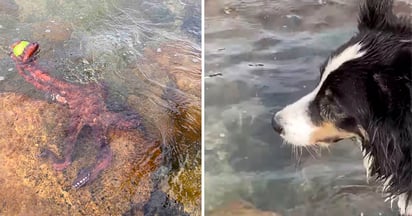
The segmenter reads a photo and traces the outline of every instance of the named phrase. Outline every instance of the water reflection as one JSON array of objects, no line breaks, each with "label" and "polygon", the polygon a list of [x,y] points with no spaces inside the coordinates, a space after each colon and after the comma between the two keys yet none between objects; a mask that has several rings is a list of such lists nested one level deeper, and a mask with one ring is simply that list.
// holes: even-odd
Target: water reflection
[{"label": "water reflection", "polygon": [[[58,212],[62,215],[151,215],[155,214],[178,215],[200,215],[200,79],[201,75],[200,40],[200,1],[194,0],[172,1],[125,1],[121,0],[87,1],[54,1],[38,0],[29,2],[18,0],[0,0],[0,106],[0,149],[1,170],[0,187],[1,215],[54,215]],[[130,130],[110,130],[107,135],[114,155],[111,165],[91,184],[78,190],[71,189],[70,185],[81,168],[92,164],[98,152],[90,137],[91,129],[86,126],[81,132],[76,145],[72,165],[63,172],[54,171],[51,164],[36,157],[42,148],[49,148],[62,155],[69,117],[66,108],[47,101],[44,94],[36,89],[20,77],[8,55],[8,45],[19,39],[37,41],[41,46],[39,64],[55,78],[80,86],[92,83],[104,83],[108,90],[106,105],[110,111],[121,112],[128,108],[141,115],[148,134]]]},{"label": "water reflection", "polygon": [[[357,145],[349,141],[342,142],[320,152],[302,150],[296,158],[290,146],[282,144],[282,140],[275,134],[270,125],[270,118],[275,111],[304,95],[317,84],[320,66],[330,52],[351,36],[356,29],[357,1],[345,0],[319,1],[266,1],[262,0],[242,1],[206,1],[205,42],[205,75],[222,74],[205,78],[205,170],[205,207],[208,215],[260,215],[275,212],[285,215],[397,215],[391,209],[389,203],[385,203],[374,183],[367,184],[360,151]],[[404,2],[400,1],[395,4],[406,6]]]}]

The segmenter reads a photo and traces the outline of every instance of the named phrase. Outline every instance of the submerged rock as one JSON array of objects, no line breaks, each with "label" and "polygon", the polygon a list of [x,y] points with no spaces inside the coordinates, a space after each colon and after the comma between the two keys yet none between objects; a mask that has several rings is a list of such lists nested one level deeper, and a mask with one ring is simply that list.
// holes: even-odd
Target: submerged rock
[{"label": "submerged rock", "polygon": [[200,163],[196,166],[191,166],[183,168],[173,176],[169,178],[169,184],[168,191],[169,195],[178,201],[184,204],[184,208],[186,212],[190,212],[192,216],[200,216],[201,214],[201,168]]},{"label": "submerged rock", "polygon": [[163,23],[173,22],[175,18],[174,19],[174,14],[165,6],[163,1],[142,1],[140,6],[142,11],[148,19],[152,21],[154,23],[160,23],[165,24]]},{"label": "submerged rock", "polygon": [[33,35],[33,39],[37,41],[46,39],[47,40],[53,42],[62,42],[68,40],[70,37],[72,32],[72,28],[70,24],[71,23],[61,21],[51,20],[53,21],[49,21],[34,23],[32,26]]},{"label": "submerged rock", "polygon": [[18,5],[12,0],[4,0],[0,1],[0,14],[15,15],[17,13],[18,9]]},{"label": "submerged rock", "polygon": [[240,201],[235,201],[216,210],[209,213],[208,215],[213,216],[282,216],[274,212],[264,211],[258,209],[250,203],[247,202],[242,200],[238,200]]},{"label": "submerged rock", "polygon": [[[200,50],[189,43],[183,42],[169,42],[163,44],[159,47],[155,48],[146,48],[144,53],[145,59],[150,60],[152,64],[146,64],[159,70],[164,74],[168,75],[176,84],[178,89],[188,94],[196,96],[200,102],[201,90],[201,54]],[[157,52],[158,48],[160,48],[161,52]],[[141,68],[144,70],[147,68]]]},{"label": "submerged rock", "polygon": [[[77,145],[78,149],[73,157],[82,159],[75,160],[70,168],[63,172],[57,172],[53,169],[51,164],[38,158],[41,148],[48,147],[57,152],[61,148],[67,122],[67,111],[60,106],[13,93],[1,93],[0,98],[0,149],[1,169],[0,182],[0,194],[2,206],[0,210],[0,215],[120,215],[130,209],[132,203],[139,204],[143,207],[150,198],[153,188],[153,183],[149,176],[159,165],[161,152],[159,146],[149,146],[142,135],[136,131],[111,131],[109,137],[114,155],[113,163],[96,181],[84,188],[77,190],[71,188],[71,181],[76,175],[80,168],[94,162],[96,149],[87,138],[87,133],[82,132],[82,136]],[[136,210],[136,215],[143,215],[143,208]]]},{"label": "submerged rock", "polygon": [[183,31],[195,38],[198,43],[200,43],[201,39],[201,7],[200,3],[198,4],[188,4],[185,8],[185,13],[183,18],[183,22],[181,27]]},{"label": "submerged rock", "polygon": [[201,215],[201,165],[200,161],[201,143],[201,104],[200,100],[201,92],[201,64],[200,51],[187,43],[178,41],[170,41],[159,46],[147,47],[144,51],[144,58],[140,59],[138,70],[135,70],[135,74],[141,78],[149,80],[152,83],[167,83],[163,87],[156,84],[149,87],[153,93],[154,92],[163,99],[156,101],[164,108],[160,110],[153,109],[153,99],[135,98],[129,97],[129,103],[141,110],[140,113],[150,113],[152,117],[151,121],[158,126],[170,155],[166,156],[172,170],[165,184],[160,188],[174,200],[183,204],[184,210],[192,215]]}]

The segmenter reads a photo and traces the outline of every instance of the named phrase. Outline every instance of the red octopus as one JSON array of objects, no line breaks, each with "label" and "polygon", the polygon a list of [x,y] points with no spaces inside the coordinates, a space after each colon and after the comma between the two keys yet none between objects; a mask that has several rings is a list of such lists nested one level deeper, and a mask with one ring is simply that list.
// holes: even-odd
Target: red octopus
[{"label": "red octopus", "polygon": [[99,83],[95,83],[84,85],[75,84],[59,80],[50,76],[48,73],[41,70],[36,62],[36,55],[39,51],[39,44],[34,42],[27,45],[24,49],[21,55],[16,56],[13,50],[21,41],[12,44],[10,56],[14,60],[18,72],[25,80],[33,85],[38,89],[50,95],[58,103],[67,107],[71,116],[67,130],[67,135],[64,140],[64,148],[63,159],[61,159],[53,152],[47,149],[43,150],[40,156],[53,160],[53,168],[60,171],[68,167],[72,161],[72,155],[76,141],[81,130],[86,125],[92,127],[92,136],[99,148],[99,152],[94,165],[90,167],[81,169],[72,186],[77,189],[96,179],[100,172],[110,165],[112,157],[112,153],[106,136],[109,128],[113,127],[121,129],[141,129],[144,133],[144,128],[141,124],[141,118],[137,113],[130,111],[119,113],[108,110],[104,101],[107,95],[106,87]]}]

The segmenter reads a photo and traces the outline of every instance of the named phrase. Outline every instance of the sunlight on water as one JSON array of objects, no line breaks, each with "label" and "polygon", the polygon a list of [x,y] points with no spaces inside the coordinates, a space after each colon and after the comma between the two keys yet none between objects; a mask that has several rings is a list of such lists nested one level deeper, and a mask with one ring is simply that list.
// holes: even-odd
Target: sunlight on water
[{"label": "sunlight on water", "polygon": [[[200,153],[201,114],[200,109],[201,64],[200,43],[201,4],[198,0],[164,1],[85,0],[65,1],[37,0],[33,1],[11,0],[0,0],[0,116],[2,120],[0,124],[1,171],[0,184],[1,215],[108,215],[151,215],[155,214],[178,215],[200,215],[201,182]],[[113,129],[104,134],[113,153],[111,164],[93,181],[77,190],[70,186],[81,169],[94,165],[96,156],[102,153],[98,144],[92,135],[96,126],[90,125],[82,129],[76,142],[72,163],[63,172],[55,171],[50,162],[38,157],[42,149],[49,149],[63,158],[66,137],[70,135],[68,127],[74,121],[70,114],[89,115],[86,111],[77,111],[75,107],[54,104],[52,95],[40,91],[27,82],[17,73],[15,65],[8,55],[10,45],[21,38],[40,43],[39,65],[53,77],[70,85],[69,95],[78,88],[82,97],[69,100],[85,104],[103,93],[98,88],[86,94],[86,89],[95,84],[103,83],[103,88],[108,94],[103,104],[101,98],[90,105],[90,111],[94,105],[108,113],[126,113],[125,118],[130,118],[137,113],[141,118],[142,127],[137,130]]]}]

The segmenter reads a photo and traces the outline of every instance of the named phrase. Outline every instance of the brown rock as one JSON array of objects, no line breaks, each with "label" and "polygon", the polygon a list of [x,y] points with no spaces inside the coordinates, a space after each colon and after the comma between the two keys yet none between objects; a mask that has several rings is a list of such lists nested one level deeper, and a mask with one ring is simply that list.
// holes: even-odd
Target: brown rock
[{"label": "brown rock", "polygon": [[91,184],[78,190],[71,189],[71,184],[79,169],[94,162],[94,158],[97,151],[96,147],[86,138],[80,139],[76,148],[74,163],[64,172],[55,172],[50,163],[37,158],[41,148],[50,148],[58,152],[62,148],[61,144],[67,122],[66,110],[60,106],[42,101],[35,100],[28,97],[10,93],[1,93],[0,98],[0,150],[0,202],[2,206],[0,210],[0,215],[120,215],[131,208],[131,204],[144,203],[148,200],[153,187],[149,174],[159,166],[160,147],[156,144],[149,143],[136,131],[111,131],[109,135],[110,143],[114,156],[113,162],[109,168],[102,173],[100,177]]},{"label": "brown rock", "polygon": [[281,215],[274,212],[262,211],[253,206],[252,204],[242,200],[238,200],[240,201],[235,201],[216,210],[207,215],[212,216],[279,216]]},{"label": "brown rock", "polygon": [[51,2],[43,1],[32,1],[18,0],[14,0],[17,5],[18,5],[19,17],[22,20],[30,19],[34,16],[37,16],[47,14],[48,12],[47,8],[50,3]]},{"label": "brown rock", "polygon": [[171,79],[173,79],[177,85],[178,88],[184,92],[200,98],[201,94],[201,53],[199,49],[186,42],[168,42],[154,48],[152,47],[145,49],[144,54],[145,58],[150,62],[150,67],[155,67],[155,69],[161,70],[170,75]]},{"label": "brown rock", "polygon": [[12,0],[4,0],[0,1],[0,14],[16,15],[18,10],[18,7],[16,3]]},{"label": "brown rock", "polygon": [[71,27],[70,23],[56,20],[51,20],[53,21],[46,21],[32,24],[33,38],[35,41],[42,40],[46,39],[52,42],[61,42],[69,39],[71,35],[72,31],[72,27]]},{"label": "brown rock", "polygon": [[168,185],[162,188],[172,199],[176,200],[184,205],[186,211],[195,216],[201,214],[201,165],[200,161],[201,141],[201,63],[200,50],[185,42],[177,41],[169,41],[158,46],[147,47],[144,51],[144,55],[138,62],[138,68],[133,70],[134,74],[138,76],[140,80],[147,80],[149,84],[146,88],[140,89],[147,89],[148,93],[141,93],[144,95],[149,95],[149,97],[141,97],[129,96],[128,103],[137,108],[139,113],[147,117],[148,120],[157,126],[165,143],[172,145],[173,153],[173,160],[182,160],[178,158],[186,158],[185,162],[181,161],[178,163],[185,163],[185,165],[170,175]]}]

